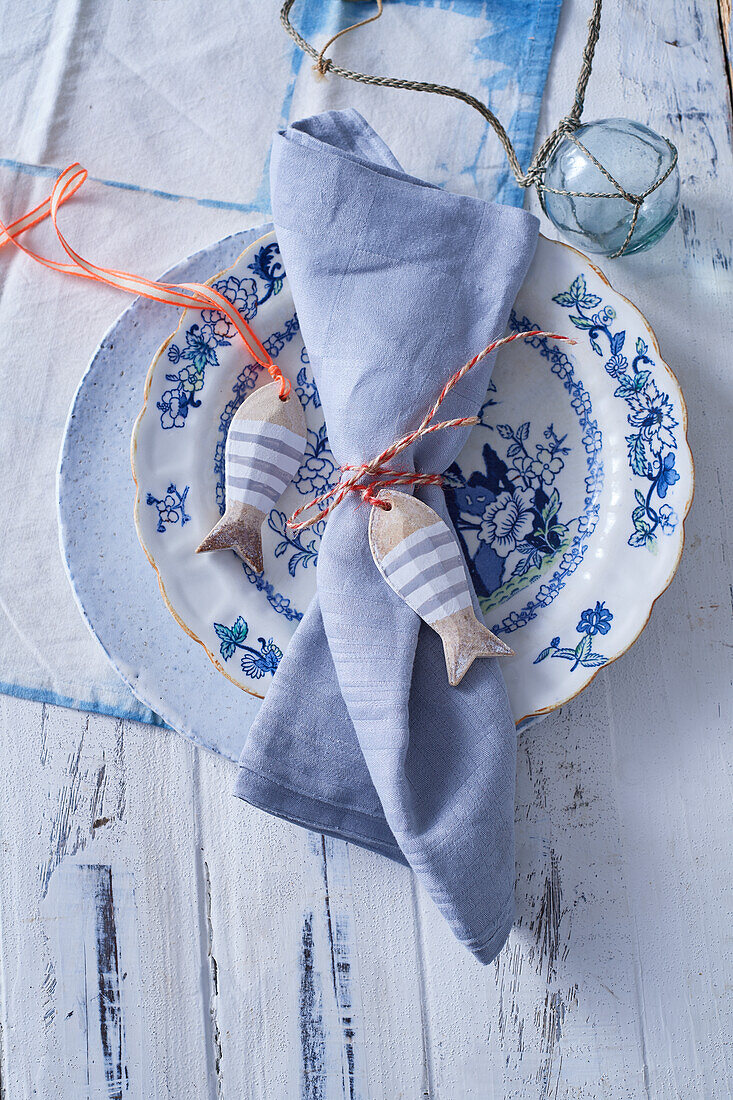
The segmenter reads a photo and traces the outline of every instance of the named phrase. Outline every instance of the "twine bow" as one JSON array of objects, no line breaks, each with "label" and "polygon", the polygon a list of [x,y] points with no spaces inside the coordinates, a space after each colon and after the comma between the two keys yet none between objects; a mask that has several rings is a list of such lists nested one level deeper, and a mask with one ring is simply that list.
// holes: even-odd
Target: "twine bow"
[{"label": "twine bow", "polygon": [[[452,388],[478,363],[495,350],[519,339],[545,337],[575,345],[575,339],[554,333],[536,329],[518,333],[493,341],[451,376],[431,408],[418,427],[391,444],[371,460],[361,464],[347,464],[340,467],[340,479],[333,487],[296,510],[287,521],[287,527],[297,532],[313,525],[326,517],[352,492],[358,493],[363,503],[389,510],[391,505],[379,496],[380,490],[397,485],[410,485],[443,484],[443,474],[425,474],[390,469],[389,463],[419,439],[433,432],[445,429],[473,425],[479,422],[479,417],[473,416],[433,422],[438,410]],[[325,503],[325,505],[314,517],[297,522],[300,515]]]}]

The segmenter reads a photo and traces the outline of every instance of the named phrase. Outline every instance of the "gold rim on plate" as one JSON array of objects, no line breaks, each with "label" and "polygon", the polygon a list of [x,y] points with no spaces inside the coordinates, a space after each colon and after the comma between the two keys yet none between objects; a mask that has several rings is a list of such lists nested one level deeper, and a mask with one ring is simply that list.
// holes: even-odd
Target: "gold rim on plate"
[{"label": "gold rim on plate", "polygon": [[[690,465],[690,482],[689,493],[682,512],[678,553],[666,579],[651,600],[646,616],[631,640],[618,652],[597,669],[571,694],[560,701],[531,712],[515,720],[517,728],[533,718],[540,718],[568,704],[586,689],[598,674],[625,654],[634,645],[649,622],[654,606],[670,585],[679,567],[686,539],[685,523],[693,500],[695,487],[695,467],[687,436],[688,422],[687,406],[678,378],[663,357],[656,335],[644,314],[629,298],[617,291],[603,271],[578,249],[562,241],[554,241],[539,235],[553,245],[558,245],[579,256],[595,273],[610,290],[636,312],[649,335],[660,365],[667,373],[679,398],[682,413],[681,430]],[[178,624],[188,636],[202,647],[217,670],[239,689],[256,698],[264,699],[264,695],[245,686],[231,676],[208,646],[183,620],[171,603],[159,570],[145,543],[140,522],[141,492],[136,465],[138,431],[146,411],[155,369],[161,357],[181,328],[187,315],[198,311],[184,308],[175,329],[166,339],[155,354],[145,377],[142,407],[135,421],[131,439],[131,463],[136,492],[134,510],[134,518],[137,535],[147,559],[155,572],[164,603]],[[235,268],[247,254],[271,234],[271,229],[244,249],[231,265],[219,271],[206,281],[208,286]]]}]

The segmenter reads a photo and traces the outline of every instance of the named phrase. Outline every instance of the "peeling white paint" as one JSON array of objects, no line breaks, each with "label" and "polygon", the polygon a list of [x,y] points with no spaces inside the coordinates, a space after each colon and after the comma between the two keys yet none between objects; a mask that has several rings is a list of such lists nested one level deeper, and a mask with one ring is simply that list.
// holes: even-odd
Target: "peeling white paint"
[{"label": "peeling white paint", "polygon": [[[731,787],[729,765],[730,576],[727,508],[732,277],[730,108],[716,7],[693,0],[663,0],[651,11],[645,0],[606,5],[600,51],[588,95],[587,118],[626,113],[667,133],[679,145],[684,201],[680,221],[653,251],[605,265],[613,283],[647,314],[687,396],[698,483],[681,571],[636,646],[565,709],[520,735],[517,787],[517,924],[497,963],[483,969],[459,947],[406,870],[366,851],[319,839],[232,798],[233,766],[164,731],[0,697],[0,839],[0,1077],[5,1099],[77,1100],[122,1095],[154,1100],[525,1100],[723,1100],[731,1095]],[[546,133],[570,102],[589,2],[566,0],[539,132]],[[106,1076],[101,1020],[115,1025],[118,1003],[124,1026],[124,1074]],[[112,888],[117,965],[99,945],[98,917]],[[119,999],[102,1003],[89,974],[100,971],[119,973]]]}]

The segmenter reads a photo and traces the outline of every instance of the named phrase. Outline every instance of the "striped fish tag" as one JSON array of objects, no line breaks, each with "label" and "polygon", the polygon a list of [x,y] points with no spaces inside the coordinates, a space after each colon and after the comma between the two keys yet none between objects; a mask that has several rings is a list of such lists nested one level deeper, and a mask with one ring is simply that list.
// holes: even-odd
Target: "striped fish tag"
[{"label": "striped fish tag", "polygon": [[374,561],[388,585],[429,625],[439,634],[443,643],[449,682],[458,685],[476,657],[513,655],[513,651],[476,619],[463,557],[459,544],[445,522],[426,504],[407,494],[385,489],[379,496],[390,504],[390,509],[372,508],[369,525],[370,545]]},{"label": "striped fish tag", "polygon": [[197,552],[231,548],[258,573],[263,570],[261,528],[266,517],[298,472],[304,456],[307,432],[304,414],[299,399],[292,394],[285,400],[279,398],[279,383],[271,383],[256,390],[244,401],[232,419],[227,436],[225,451],[225,487],[226,509],[223,517],[197,549]]}]

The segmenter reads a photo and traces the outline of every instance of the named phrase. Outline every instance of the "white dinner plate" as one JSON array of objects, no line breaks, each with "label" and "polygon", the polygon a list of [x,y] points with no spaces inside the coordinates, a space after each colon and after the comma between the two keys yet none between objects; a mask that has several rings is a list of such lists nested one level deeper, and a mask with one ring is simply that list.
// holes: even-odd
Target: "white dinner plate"
[{"label": "white dinner plate", "polygon": [[[538,328],[575,336],[576,347],[543,338],[513,344],[500,352],[478,424],[446,478],[447,502],[469,564],[487,624],[516,650],[502,665],[517,723],[550,711],[577,695],[601,667],[624,653],[644,628],[653,604],[673,578],[683,547],[683,524],[693,493],[693,464],[686,438],[686,409],[678,383],[661,356],[653,332],[639,310],[617,292],[589,260],[570,246],[540,238],[535,259],[512,312],[509,331]],[[213,284],[239,308],[292,384],[304,407],[308,428],[307,452],[297,477],[268,517],[263,528],[264,573],[258,576],[232,552],[197,555],[194,550],[224,511],[224,441],[232,414],[252,389],[270,381],[269,374],[247,358],[228,321],[214,310],[186,311],[176,331],[156,353],[146,381],[144,403],[132,436],[133,471],[137,486],[135,521],[142,546],[157,572],[164,600],[183,629],[202,645],[218,669],[247,693],[263,696],[314,591],[322,524],[295,536],[284,521],[300,505],[335,482],[338,475],[275,236],[271,232],[246,249],[231,268],[213,277]]]}]

